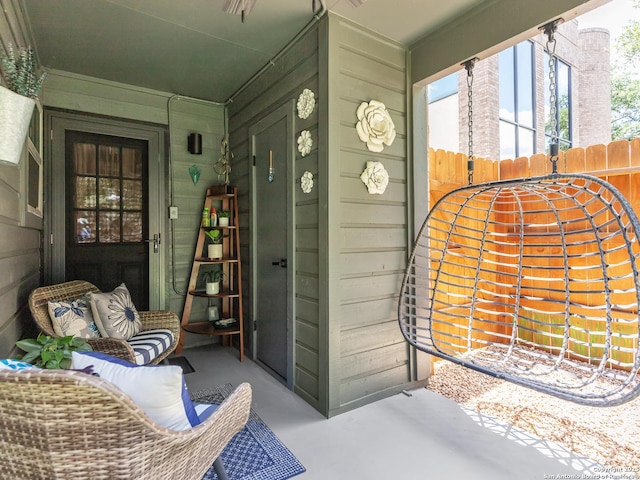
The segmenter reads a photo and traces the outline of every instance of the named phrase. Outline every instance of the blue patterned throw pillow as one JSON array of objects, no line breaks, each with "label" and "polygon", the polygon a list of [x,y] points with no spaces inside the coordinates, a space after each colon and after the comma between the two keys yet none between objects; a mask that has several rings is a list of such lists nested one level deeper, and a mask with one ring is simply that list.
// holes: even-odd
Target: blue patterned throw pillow
[{"label": "blue patterned throw pillow", "polygon": [[13,370],[17,371],[27,369],[34,368],[38,368],[31,364],[13,359],[0,359],[0,370]]},{"label": "blue patterned throw pillow", "polygon": [[95,322],[90,308],[85,298],[75,299],[77,300],[63,301],[48,301],[48,307],[49,313],[52,323],[56,335],[61,337],[68,336],[80,337],[85,339],[96,338],[101,336]]}]

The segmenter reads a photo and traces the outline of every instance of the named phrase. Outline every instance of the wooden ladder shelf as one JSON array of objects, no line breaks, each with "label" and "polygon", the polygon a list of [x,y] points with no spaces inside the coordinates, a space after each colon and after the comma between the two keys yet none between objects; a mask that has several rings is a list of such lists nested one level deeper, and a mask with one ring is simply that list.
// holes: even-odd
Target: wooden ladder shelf
[{"label": "wooden ladder shelf", "polygon": [[[177,349],[178,353],[182,351],[185,335],[189,333],[222,337],[223,345],[229,345],[233,336],[237,335],[240,361],[244,360],[243,309],[239,229],[237,195],[237,188],[223,185],[207,188],[203,209],[211,212],[214,207],[218,213],[225,210],[230,212],[229,226],[219,226],[219,219],[215,225],[206,225],[203,218],[199,230],[189,282],[181,322],[183,332]],[[205,315],[209,316],[210,308],[217,309],[217,318],[191,320],[194,298],[208,298],[208,307]],[[222,256],[218,258],[208,257],[207,233],[217,229],[222,236]],[[222,273],[218,293],[207,293],[205,286],[199,286],[207,272],[216,272]]]}]

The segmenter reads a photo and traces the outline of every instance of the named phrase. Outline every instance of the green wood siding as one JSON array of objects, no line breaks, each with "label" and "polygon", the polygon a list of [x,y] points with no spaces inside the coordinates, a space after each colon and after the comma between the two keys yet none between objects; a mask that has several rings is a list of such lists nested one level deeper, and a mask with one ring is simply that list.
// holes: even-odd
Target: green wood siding
[{"label": "green wood siding", "polygon": [[[326,280],[330,305],[329,310],[329,394],[328,416],[333,415],[405,388],[410,382],[410,352],[397,327],[397,300],[407,256],[408,161],[407,132],[408,101],[407,82],[407,48],[331,14],[328,18],[328,41],[327,90],[329,117],[328,175],[330,184],[328,193],[329,215],[328,273]],[[355,129],[357,109],[361,103],[376,100],[384,103],[394,122],[397,134],[394,142],[380,153],[371,153],[359,138]],[[389,173],[390,181],[384,195],[370,195],[359,177],[368,161],[381,161]]]},{"label": "green wood siding", "polygon": [[[24,157],[18,166],[0,164],[0,273],[0,348],[0,358],[5,358],[15,353],[15,342],[25,335],[32,335],[34,331],[27,306],[28,293],[40,284],[41,278],[40,246],[41,240],[41,230],[25,227],[21,223],[25,191],[21,180],[25,162]],[[0,49],[11,44],[18,47],[29,45],[28,34],[17,2],[6,0],[0,0]]]},{"label": "green wood siding", "polygon": [[[303,158],[297,150],[294,166],[294,177],[298,180],[307,169],[314,174],[314,190],[309,194],[303,194],[297,182],[294,188],[293,218],[295,219],[293,252],[294,262],[290,262],[290,268],[295,268],[294,289],[294,390],[313,406],[321,411],[325,411],[322,368],[319,349],[322,345],[320,329],[319,260],[319,185],[324,181],[318,175],[318,151],[321,141],[318,137],[319,111],[317,107],[309,118],[302,120],[295,116],[294,137],[288,140],[296,145],[296,140],[302,130],[310,130],[314,143],[311,153]],[[297,98],[305,87],[315,92],[318,102],[318,30],[313,28],[277,60],[275,64],[240,93],[229,106],[229,127],[232,149],[235,155],[231,182],[240,188],[241,223],[246,229],[251,223],[250,170],[252,166],[249,142],[249,127],[281,106]],[[243,279],[246,291],[244,309],[248,323],[252,326],[250,297],[251,287],[250,283],[252,266],[249,262],[249,235],[242,235]],[[249,329],[247,337],[251,337],[253,329]]]}]

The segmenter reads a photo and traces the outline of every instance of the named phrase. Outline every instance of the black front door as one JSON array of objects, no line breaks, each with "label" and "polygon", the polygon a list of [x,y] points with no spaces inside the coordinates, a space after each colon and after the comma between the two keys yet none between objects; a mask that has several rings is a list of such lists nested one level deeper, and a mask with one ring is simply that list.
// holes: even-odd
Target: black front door
[{"label": "black front door", "polygon": [[131,293],[134,304],[141,310],[147,310],[149,299],[149,248],[146,242],[148,237],[147,182],[148,146],[147,141],[78,131],[67,131],[65,141],[66,177],[66,215],[65,280],[83,279],[95,284],[101,291],[110,291],[124,282]]}]

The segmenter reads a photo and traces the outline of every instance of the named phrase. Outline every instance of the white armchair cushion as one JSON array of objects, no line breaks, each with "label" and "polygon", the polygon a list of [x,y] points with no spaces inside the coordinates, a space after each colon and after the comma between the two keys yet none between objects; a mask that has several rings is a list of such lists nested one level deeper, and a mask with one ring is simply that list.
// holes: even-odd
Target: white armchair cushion
[{"label": "white armchair cushion", "polygon": [[156,422],[168,428],[175,430],[187,430],[200,423],[184,382],[181,367],[177,366],[138,366],[127,361],[98,352],[72,352],[72,369],[82,369],[88,366],[93,366],[93,370],[102,378],[112,383],[124,392]]}]

